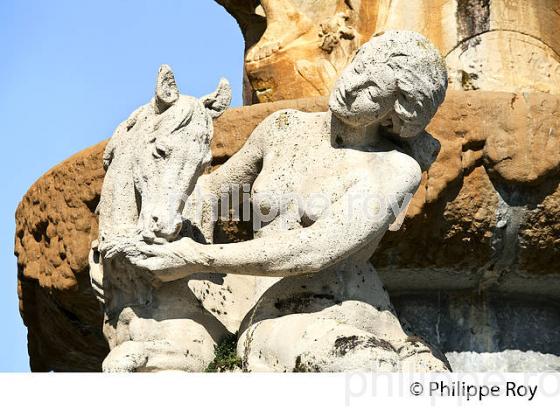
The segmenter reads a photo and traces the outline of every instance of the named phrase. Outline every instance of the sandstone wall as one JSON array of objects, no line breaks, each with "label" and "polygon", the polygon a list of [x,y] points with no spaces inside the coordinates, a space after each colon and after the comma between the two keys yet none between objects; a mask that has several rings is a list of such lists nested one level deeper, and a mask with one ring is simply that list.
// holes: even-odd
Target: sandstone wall
[{"label": "sandstone wall", "polygon": [[[401,231],[387,233],[373,259],[403,320],[409,321],[415,330],[446,351],[496,352],[504,349],[535,350],[545,354],[560,356],[559,316],[560,277],[560,97],[536,93],[521,94],[477,91],[452,91],[427,130],[442,144],[437,160],[424,175],[423,182],[410,207]],[[18,257],[18,276],[21,314],[27,327],[32,370],[98,370],[107,350],[101,331],[102,312],[93,295],[88,278],[88,254],[90,241],[97,235],[96,208],[104,174],[101,157],[105,141],[73,156],[48,172],[32,186],[17,209],[15,250]],[[216,121],[213,148],[215,166],[222,163],[240,148],[254,127],[267,115],[282,108],[293,108],[305,111],[320,111],[326,108],[325,98],[309,98],[230,109]],[[224,241],[239,238],[239,230],[228,225],[221,236]],[[470,359],[461,357],[455,363],[464,363]],[[455,335],[470,335],[467,339]]]},{"label": "sandstone wall", "polygon": [[22,317],[28,329],[28,346],[31,370],[36,371],[95,371],[101,369],[101,359],[109,352],[102,333],[102,312],[92,292],[89,277],[88,255],[91,242],[97,235],[97,219],[94,212],[99,200],[104,174],[102,163],[103,143],[78,153],[49,171],[32,186],[22,200],[16,212],[16,227],[15,252],[18,257],[18,293]]},{"label": "sandstone wall", "polygon": [[451,89],[472,90],[503,91],[519,93],[532,91],[560,93],[560,38],[557,31],[560,26],[560,0],[321,0],[320,5],[317,1],[277,0],[271,3],[281,10],[289,3],[303,16],[297,19],[287,13],[274,13],[273,18],[267,17],[258,1],[238,0],[217,0],[236,18],[244,35],[249,56],[257,48],[266,48],[267,42],[262,38],[267,26],[276,27],[277,38],[284,33],[295,33],[279,49],[265,58],[245,61],[245,103],[266,102],[314,96],[328,95],[333,83],[352,57],[354,51],[374,33],[392,29],[403,29],[416,31],[426,35],[439,49],[447,62]]}]

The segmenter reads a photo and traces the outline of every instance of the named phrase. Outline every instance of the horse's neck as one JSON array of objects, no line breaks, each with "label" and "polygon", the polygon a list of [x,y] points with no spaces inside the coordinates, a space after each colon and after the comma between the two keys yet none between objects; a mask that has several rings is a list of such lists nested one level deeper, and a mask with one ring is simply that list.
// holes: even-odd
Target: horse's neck
[{"label": "horse's neck", "polygon": [[107,171],[103,184],[99,209],[99,225],[100,239],[115,236],[128,235],[135,230],[138,218],[138,214],[134,186],[132,170],[132,163],[134,151],[137,148],[134,140],[135,136],[134,133],[124,133],[113,137],[118,139],[115,142],[115,150],[113,159]]}]

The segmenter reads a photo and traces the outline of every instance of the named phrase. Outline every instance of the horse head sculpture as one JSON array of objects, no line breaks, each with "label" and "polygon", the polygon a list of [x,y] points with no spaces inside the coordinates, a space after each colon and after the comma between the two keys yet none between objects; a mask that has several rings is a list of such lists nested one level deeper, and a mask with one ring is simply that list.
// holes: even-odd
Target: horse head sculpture
[{"label": "horse head sculpture", "polygon": [[215,92],[200,99],[179,94],[172,71],[169,67],[164,65],[160,69],[157,81],[155,96],[152,103],[155,114],[146,124],[136,124],[142,128],[142,148],[134,154],[133,173],[135,187],[140,197],[140,210],[138,222],[138,228],[145,241],[155,241],[159,240],[170,241],[176,238],[182,226],[182,213],[186,198],[190,195],[198,178],[210,163],[211,157],[210,145],[213,133],[212,119],[219,117],[229,105],[231,100],[231,90],[228,82],[222,79]]},{"label": "horse head sculpture", "polygon": [[[133,146],[128,157],[131,162],[129,166],[132,172],[137,211],[137,229],[145,241],[150,242],[172,241],[177,237],[182,225],[182,213],[186,198],[190,195],[198,178],[209,164],[211,160],[210,145],[213,133],[212,120],[222,114],[231,102],[231,88],[226,80],[222,79],[214,92],[200,99],[190,96],[180,95],[173,73],[168,65],[162,65],[159,70],[154,99],[149,103],[138,110],[121,126],[120,133],[134,134],[126,140]],[[118,144],[110,144],[119,138],[114,137],[105,151],[105,163],[110,163],[114,155],[114,147]]]}]

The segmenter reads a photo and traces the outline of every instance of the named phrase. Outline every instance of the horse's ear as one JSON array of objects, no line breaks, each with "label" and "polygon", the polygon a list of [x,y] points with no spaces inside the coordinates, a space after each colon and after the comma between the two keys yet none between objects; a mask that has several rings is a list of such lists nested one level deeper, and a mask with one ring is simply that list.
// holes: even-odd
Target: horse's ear
[{"label": "horse's ear", "polygon": [[201,98],[200,100],[205,107],[208,111],[212,118],[216,118],[220,116],[229,106],[231,102],[232,96],[232,92],[231,87],[229,83],[226,79],[222,78],[219,83],[217,89],[212,93]]},{"label": "horse's ear", "polygon": [[179,91],[176,84],[174,75],[170,66],[164,64],[160,66],[157,78],[155,93],[155,103],[158,113],[162,113],[168,108],[175,103],[179,97]]}]

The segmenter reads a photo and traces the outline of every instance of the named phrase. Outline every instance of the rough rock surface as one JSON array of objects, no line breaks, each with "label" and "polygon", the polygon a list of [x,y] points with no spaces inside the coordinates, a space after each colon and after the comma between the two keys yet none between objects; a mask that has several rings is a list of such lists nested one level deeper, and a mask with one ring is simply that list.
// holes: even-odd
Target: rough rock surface
[{"label": "rough rock surface", "polygon": [[247,54],[244,103],[266,102],[323,95],[327,95],[339,73],[348,63],[356,49],[370,38],[371,34],[389,30],[410,30],[422,33],[436,45],[447,61],[451,89],[520,92],[534,91],[560,93],[560,41],[556,31],[560,21],[560,4],[555,0],[322,0],[320,8],[315,1],[299,0],[217,0],[238,22],[245,38]]},{"label": "rough rock surface", "polygon": [[[429,267],[447,275],[452,287],[471,286],[475,283],[485,288],[489,286],[528,291],[532,289],[554,293],[558,291],[558,285],[547,287],[542,275],[560,273],[560,265],[558,236],[559,154],[557,145],[560,141],[558,97],[539,93],[522,95],[503,93],[472,92],[458,93],[449,92],[448,98],[428,129],[441,144],[441,150],[436,161],[425,175],[423,185],[417,193],[409,210],[409,217],[401,231],[388,233],[374,259],[376,268],[387,273],[386,284],[396,287],[407,276],[406,287],[412,286],[414,269]],[[468,271],[468,267],[473,267],[469,274],[453,278],[453,272]],[[521,280],[519,275],[535,275],[532,281]]]},{"label": "rough rock surface", "polygon": [[18,291],[22,316],[28,329],[28,344],[31,370],[36,371],[97,371],[101,369],[101,360],[108,352],[108,347],[102,334],[102,312],[91,288],[89,277],[88,255],[91,242],[97,237],[97,219],[94,213],[99,201],[104,174],[102,163],[104,142],[76,154],[48,172],[31,187],[16,210],[16,230],[15,251],[18,256]]},{"label": "rough rock surface", "polygon": [[[465,292],[539,296],[556,301],[560,295],[560,216],[560,194],[558,166],[553,166],[559,155],[553,150],[542,150],[540,158],[526,153],[527,147],[541,146],[543,137],[550,139],[546,146],[556,147],[560,128],[558,111],[559,97],[538,93],[525,95],[476,91],[472,92],[451,92],[427,130],[442,144],[438,158],[430,170],[424,174],[423,183],[408,211],[408,215],[400,231],[387,234],[373,260],[392,296],[431,290],[446,292],[455,289]],[[104,174],[102,165],[103,142],[76,155],[49,171],[30,188],[17,210],[16,253],[18,257],[20,307],[28,333],[32,370],[98,370],[107,350],[101,331],[102,313],[89,286],[87,274],[89,244],[98,234],[95,213]],[[215,123],[213,150],[216,166],[239,149],[253,128],[267,115],[282,108],[294,108],[306,111],[320,111],[326,108],[326,99],[313,98],[302,100],[277,102],[227,110]],[[496,135],[501,136],[499,148],[511,153],[512,158],[497,162],[491,148]],[[229,226],[221,237],[225,242],[237,234],[236,226]],[[516,329],[523,333],[524,321],[518,321]],[[427,325],[434,330],[436,314]],[[449,345],[443,351],[458,350]]]},{"label": "rough rock surface", "polygon": [[[399,314],[400,320],[410,326],[415,333],[430,343],[437,345],[446,355],[450,352],[449,360],[454,370],[467,371],[477,368],[495,371],[524,371],[549,371],[557,367],[560,359],[560,333],[557,324],[560,320],[560,311],[558,307],[558,298],[534,297],[530,295],[501,293],[485,291],[447,290],[443,289],[420,292],[405,291],[401,293],[393,291],[392,300]],[[535,352],[524,358],[522,352]],[[540,357],[542,362],[535,361],[535,357]],[[487,354],[490,356],[480,356],[476,354]],[[485,363],[486,357],[493,357]]]}]

